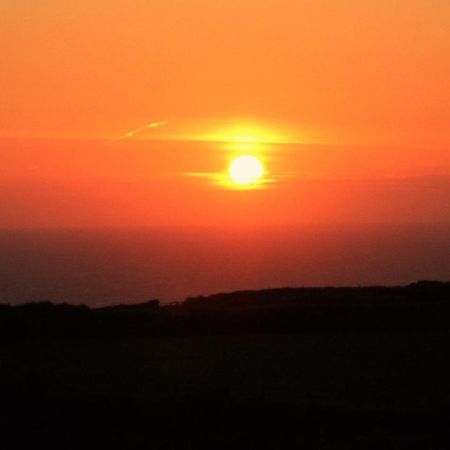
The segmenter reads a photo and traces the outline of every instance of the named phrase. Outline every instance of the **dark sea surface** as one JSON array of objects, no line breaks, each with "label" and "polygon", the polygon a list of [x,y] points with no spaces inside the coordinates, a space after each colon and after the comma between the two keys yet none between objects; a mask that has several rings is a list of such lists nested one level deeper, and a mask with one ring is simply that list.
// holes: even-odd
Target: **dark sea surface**
[{"label": "dark sea surface", "polygon": [[232,229],[211,228],[31,230],[0,230],[0,302],[13,304],[35,301],[49,300],[55,302],[84,303],[92,306],[139,302],[157,298],[165,302],[181,301],[190,296],[245,289],[257,289],[290,286],[394,285],[410,283],[420,279],[450,280],[450,225],[317,226]]}]

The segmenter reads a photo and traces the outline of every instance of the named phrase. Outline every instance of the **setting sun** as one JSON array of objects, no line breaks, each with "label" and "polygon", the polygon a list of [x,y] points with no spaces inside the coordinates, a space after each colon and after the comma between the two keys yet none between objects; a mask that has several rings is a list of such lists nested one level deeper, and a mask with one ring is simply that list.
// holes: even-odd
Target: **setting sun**
[{"label": "setting sun", "polygon": [[264,174],[264,170],[263,166],[261,162],[257,157],[250,155],[242,155],[235,158],[231,163],[229,167],[229,174],[232,181],[240,185],[245,186],[251,185],[256,183],[262,178]]}]

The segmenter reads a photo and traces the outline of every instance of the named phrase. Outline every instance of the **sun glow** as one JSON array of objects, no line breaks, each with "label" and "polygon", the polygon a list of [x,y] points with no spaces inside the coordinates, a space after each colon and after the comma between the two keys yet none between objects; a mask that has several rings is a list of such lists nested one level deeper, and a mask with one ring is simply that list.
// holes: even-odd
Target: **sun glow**
[{"label": "sun glow", "polygon": [[261,162],[257,157],[250,155],[242,155],[235,158],[231,163],[229,167],[229,175],[232,181],[237,184],[243,186],[248,186],[256,184],[263,177],[264,173],[264,168]]},{"label": "sun glow", "polygon": [[290,142],[290,140],[285,133],[281,133],[265,126],[253,124],[242,124],[233,126],[211,133],[202,135],[201,140],[221,142],[233,145],[254,145],[276,143],[283,143]]}]

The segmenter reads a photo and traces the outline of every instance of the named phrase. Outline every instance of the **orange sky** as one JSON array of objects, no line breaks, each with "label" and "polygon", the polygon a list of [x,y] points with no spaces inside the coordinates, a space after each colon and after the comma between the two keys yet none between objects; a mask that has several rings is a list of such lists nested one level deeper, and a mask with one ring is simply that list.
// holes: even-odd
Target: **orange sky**
[{"label": "orange sky", "polygon": [[[89,0],[57,1],[3,0],[0,6],[0,155],[0,226],[162,225],[167,224],[255,224],[329,222],[433,222],[450,220],[450,1],[444,0],[345,0],[170,0]],[[260,190],[238,191],[214,183],[214,175],[225,171],[237,148],[209,140],[232,140],[238,128],[264,142],[251,149],[262,158],[273,182]],[[145,127],[158,121],[159,126]]]}]

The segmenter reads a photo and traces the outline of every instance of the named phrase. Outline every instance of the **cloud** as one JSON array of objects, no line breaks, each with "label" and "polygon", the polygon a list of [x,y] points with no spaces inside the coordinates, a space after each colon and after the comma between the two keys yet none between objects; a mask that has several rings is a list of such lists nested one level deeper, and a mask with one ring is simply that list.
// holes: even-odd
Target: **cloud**
[{"label": "cloud", "polygon": [[145,125],[128,131],[121,136],[115,139],[110,140],[106,143],[110,144],[132,138],[137,135],[144,131],[149,129],[158,128],[164,126],[169,123],[167,122],[169,121],[159,121],[155,122],[151,122],[146,124]]}]

